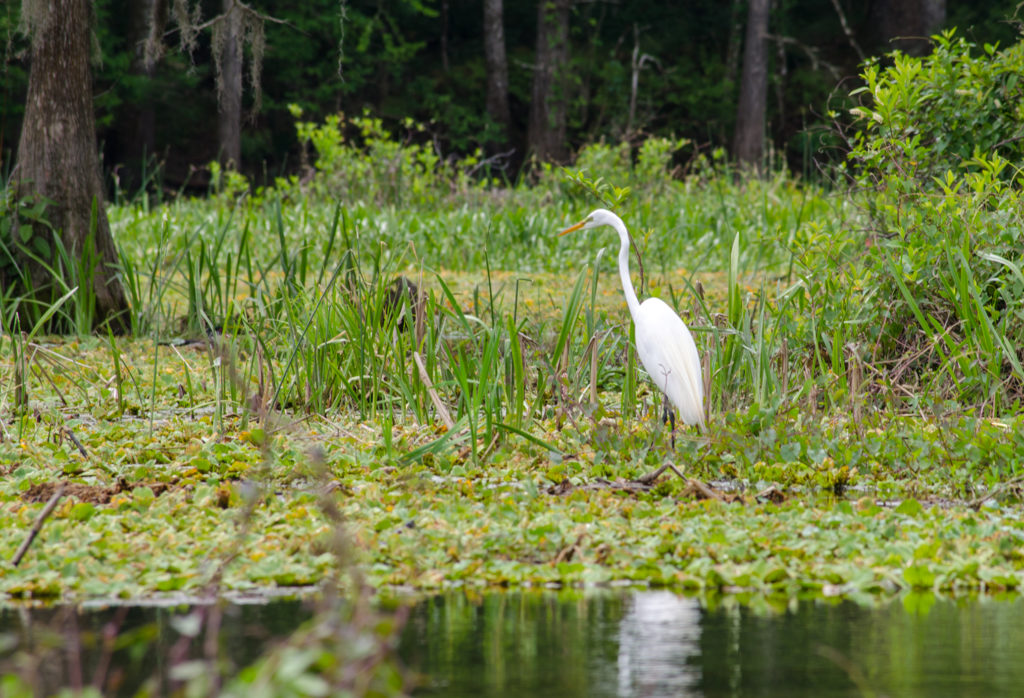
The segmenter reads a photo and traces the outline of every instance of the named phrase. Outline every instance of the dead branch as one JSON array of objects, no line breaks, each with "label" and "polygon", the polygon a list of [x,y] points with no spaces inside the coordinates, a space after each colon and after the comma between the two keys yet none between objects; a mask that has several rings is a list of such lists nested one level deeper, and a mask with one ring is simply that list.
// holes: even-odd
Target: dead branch
[{"label": "dead branch", "polygon": [[859,46],[847,21],[846,17],[838,0],[831,0],[833,6],[836,11],[844,33],[852,47],[858,56],[859,62],[864,62],[866,57]]},{"label": "dead branch", "polygon": [[64,427],[63,429],[64,435],[68,437],[76,447],[80,453],[84,458],[88,459],[88,453],[81,442],[69,427]]},{"label": "dead branch", "polygon": [[17,567],[31,544],[39,533],[46,519],[53,511],[64,494],[66,483],[61,483],[41,512],[34,523],[27,537],[18,550],[12,560],[12,566]]},{"label": "dead branch", "polygon": [[453,429],[454,423],[446,407],[435,390],[431,380],[419,353],[414,351],[413,356],[415,362],[420,376],[424,384],[438,414],[448,430]]},{"label": "dead branch", "polygon": [[666,462],[665,464],[655,471],[637,478],[636,482],[646,486],[654,485],[654,483],[666,470],[670,470],[685,482],[688,480],[672,462]]}]

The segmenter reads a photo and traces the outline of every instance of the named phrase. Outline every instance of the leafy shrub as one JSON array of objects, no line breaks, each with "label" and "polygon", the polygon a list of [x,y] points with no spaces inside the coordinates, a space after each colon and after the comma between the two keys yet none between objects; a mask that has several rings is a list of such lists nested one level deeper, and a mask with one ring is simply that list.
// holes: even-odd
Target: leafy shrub
[{"label": "leafy shrub", "polygon": [[[415,142],[401,142],[386,130],[381,119],[365,115],[347,120],[341,114],[327,116],[323,124],[299,121],[296,126],[299,139],[305,149],[311,147],[315,152],[315,167],[319,174],[313,182],[332,196],[379,205],[392,204],[399,206],[418,205],[436,202],[439,197],[455,191],[464,191],[473,185],[468,173],[480,159],[475,156],[458,160],[441,159],[430,144]],[[407,119],[403,124],[410,133],[422,133],[422,127]],[[292,105],[292,115],[301,118],[301,109]],[[346,131],[355,131],[355,138],[346,140]]]},{"label": "leafy shrub", "polygon": [[1024,156],[1024,111],[1019,77],[1024,71],[1024,43],[999,51],[987,45],[982,55],[972,55],[973,45],[948,33],[935,37],[934,53],[920,58],[891,53],[891,64],[869,63],[862,74],[866,86],[855,91],[866,103],[853,111],[860,129],[851,136],[848,169],[863,195],[870,222],[865,261],[874,281],[872,302],[863,304],[857,321],[873,344],[871,355],[891,381],[924,383],[941,396],[995,408],[1020,396],[1024,373],[1019,352],[1024,333],[1021,237],[1024,218],[1020,172],[1008,164]]},{"label": "leafy shrub", "polygon": [[[684,139],[652,137],[643,141],[635,151],[627,141],[611,144],[602,141],[584,146],[578,153],[572,170],[577,174],[598,185],[614,182],[620,183],[642,200],[648,201],[667,192],[673,185],[674,180],[670,168],[673,156],[689,143]],[[580,179],[546,162],[538,165],[540,186],[557,192],[560,197],[577,198],[581,196],[588,201],[595,201],[587,194],[597,194],[585,186],[580,188]],[[620,204],[625,201],[625,197],[613,196],[611,200],[605,201],[606,205]]]},{"label": "leafy shrub", "polygon": [[975,45],[949,31],[934,37],[934,52],[921,58],[895,52],[890,55],[891,64],[878,59],[868,63],[861,74],[865,84],[850,94],[863,97],[864,103],[851,111],[859,127],[851,137],[851,163],[856,165],[857,183],[894,188],[898,193],[935,189],[935,178],[952,169],[974,170],[985,169],[981,160],[997,154],[1009,161],[1019,161],[1024,154],[1024,71],[1024,44],[1019,43],[1000,51],[994,46],[985,44],[983,55],[971,55]]},{"label": "leafy shrub", "polygon": [[[34,334],[42,331],[51,332],[87,334],[93,329],[97,300],[92,290],[93,266],[97,260],[90,253],[73,255],[65,248],[60,235],[50,220],[55,202],[35,193],[19,194],[14,186],[5,185],[0,192],[0,332],[11,332],[15,326]],[[85,243],[85,250],[92,250],[93,229]],[[94,202],[92,221],[95,227],[96,211]]]}]

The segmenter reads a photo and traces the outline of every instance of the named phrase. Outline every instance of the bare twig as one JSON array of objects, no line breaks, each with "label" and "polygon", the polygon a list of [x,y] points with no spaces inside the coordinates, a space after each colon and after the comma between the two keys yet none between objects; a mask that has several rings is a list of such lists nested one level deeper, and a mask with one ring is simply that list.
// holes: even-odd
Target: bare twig
[{"label": "bare twig", "polygon": [[65,491],[66,483],[61,483],[38,516],[27,537],[18,550],[12,560],[12,566],[17,567],[31,544],[37,536],[41,529],[46,519],[56,507]]},{"label": "bare twig", "polygon": [[590,401],[592,405],[598,405],[597,380],[598,367],[597,340],[597,333],[591,339],[585,352],[589,352],[590,358],[590,372],[589,391]]},{"label": "bare twig", "polygon": [[422,359],[418,352],[413,352],[413,357],[417,367],[420,377],[424,384],[438,414],[448,430],[453,429],[454,423],[446,407],[439,397],[427,372]]},{"label": "bare twig", "polygon": [[514,148],[504,152],[497,153],[481,160],[466,171],[466,176],[473,176],[476,172],[485,167],[493,166],[497,169],[504,171],[508,168],[511,157],[515,154],[516,150]]},{"label": "bare twig", "polygon": [[68,426],[63,428],[64,435],[70,439],[84,458],[89,458],[88,453],[81,442]]},{"label": "bare twig", "polygon": [[714,490],[704,483],[691,477],[688,481],[688,489],[701,496],[707,499],[713,499],[721,501],[725,501],[725,498],[718,492]]},{"label": "bare twig", "polygon": [[835,65],[821,58],[818,49],[802,42],[792,37],[783,35],[766,34],[765,38],[773,40],[782,44],[796,47],[804,53],[811,62],[812,70],[824,69],[833,77],[831,78],[838,80],[841,74],[839,68]]},{"label": "bare twig", "polygon": [[843,30],[851,46],[858,56],[860,62],[865,61],[865,55],[859,46],[847,21],[846,17],[838,0],[831,0],[833,6],[836,11]]},{"label": "bare twig", "polygon": [[666,470],[670,470],[683,480],[686,481],[688,480],[674,464],[670,462],[666,462],[665,464],[655,471],[642,476],[635,481],[644,485],[652,485]]},{"label": "bare twig", "polygon": [[1019,476],[1006,482],[991,490],[986,494],[973,500],[968,503],[968,507],[978,511],[985,502],[998,496],[1011,488],[1024,483],[1024,476]]},{"label": "bare twig", "polygon": [[568,562],[572,560],[576,553],[580,551],[580,547],[587,534],[581,534],[576,538],[575,542],[561,549],[552,561],[552,565],[557,565],[563,562]]},{"label": "bare twig", "polygon": [[[243,12],[248,14],[262,21],[286,26],[306,36],[311,36],[310,34],[289,21],[278,18],[258,12],[249,5],[239,0],[235,0],[232,7],[218,15],[200,24],[193,26],[191,29],[197,33],[221,22],[225,19],[226,14],[235,7],[239,8]],[[180,26],[166,30],[163,37],[167,37],[181,30]]]},{"label": "bare twig", "polygon": [[633,128],[635,120],[636,106],[638,91],[639,75],[645,64],[652,63],[661,68],[661,64],[658,59],[648,54],[640,54],[639,40],[640,28],[634,23],[634,46],[631,59],[631,87],[626,128],[625,133],[628,140],[633,134]]}]

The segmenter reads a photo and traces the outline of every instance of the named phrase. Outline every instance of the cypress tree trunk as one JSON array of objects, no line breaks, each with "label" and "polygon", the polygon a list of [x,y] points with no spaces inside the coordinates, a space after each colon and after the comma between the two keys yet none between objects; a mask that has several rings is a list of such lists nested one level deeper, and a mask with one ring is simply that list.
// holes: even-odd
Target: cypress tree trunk
[{"label": "cypress tree trunk", "polygon": [[769,15],[769,0],[750,0],[744,49],[740,91],[734,135],[734,155],[740,163],[760,168],[763,153],[767,90],[767,35]]},{"label": "cypress tree trunk", "polygon": [[569,18],[572,0],[539,0],[536,52],[528,133],[528,149],[541,161],[563,161],[566,154],[567,76],[569,53]]},{"label": "cypress tree trunk", "polygon": [[897,49],[911,55],[919,56],[927,54],[930,50],[930,36],[941,29],[946,19],[946,0],[881,0],[872,4],[871,19],[879,40],[885,51]]},{"label": "cypress tree trunk", "polygon": [[[96,298],[96,325],[110,321],[112,330],[123,333],[130,330],[129,308],[118,271],[118,258],[105,210],[93,110],[91,72],[89,63],[91,8],[89,0],[37,0],[25,3],[31,32],[31,63],[24,120],[13,177],[19,196],[37,194],[53,201],[47,210],[50,222],[59,232],[66,250],[73,259],[91,260],[92,289]],[[49,272],[27,259],[36,287],[47,283]],[[90,241],[91,218],[94,203],[97,211],[95,233]],[[49,234],[37,229],[36,234]]]},{"label": "cypress tree trunk", "polygon": [[140,102],[125,109],[127,118],[135,127],[125,151],[129,162],[128,172],[132,178],[124,183],[133,189],[143,183],[137,174],[144,158],[154,155],[156,145],[156,110],[154,105],[152,81],[157,72],[158,61],[162,53],[162,40],[167,20],[168,0],[137,0],[131,3],[131,41],[134,50],[130,69],[133,74],[143,79],[146,83]]},{"label": "cypress tree trunk", "polygon": [[223,0],[223,27],[218,27],[218,31],[223,32],[223,39],[215,39],[215,49],[220,48],[218,89],[219,105],[219,130],[220,161],[225,169],[236,169],[240,168],[243,77],[243,13],[234,0]]},{"label": "cypress tree trunk", "polygon": [[511,121],[508,97],[509,82],[503,19],[503,0],[484,0],[484,46],[487,75],[487,84],[486,107],[488,114],[495,123],[502,127],[504,140],[508,142]]}]

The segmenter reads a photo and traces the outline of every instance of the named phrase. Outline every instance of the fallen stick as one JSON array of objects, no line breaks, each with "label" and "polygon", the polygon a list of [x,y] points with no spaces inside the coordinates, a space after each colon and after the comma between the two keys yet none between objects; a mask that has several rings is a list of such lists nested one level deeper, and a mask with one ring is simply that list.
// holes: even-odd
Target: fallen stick
[{"label": "fallen stick", "polygon": [[30,531],[28,536],[17,551],[12,561],[12,566],[17,567],[30,546],[40,531],[44,522],[56,507],[64,492],[67,483],[61,483],[38,516]]},{"label": "fallen stick", "polygon": [[413,352],[413,357],[418,369],[419,374],[438,413],[442,421],[449,430],[453,428],[454,424],[446,407],[435,390],[432,382],[427,372],[423,361],[418,352]]},{"label": "fallen stick", "polygon": [[707,499],[714,499],[720,501],[725,501],[725,498],[720,494],[701,481],[691,478],[687,479],[688,488]]},{"label": "fallen stick", "polygon": [[64,431],[66,436],[70,439],[84,458],[88,459],[88,453],[81,442],[72,431],[69,427],[64,427]]},{"label": "fallen stick", "polygon": [[656,480],[667,470],[671,469],[676,475],[685,481],[688,481],[688,478],[682,474],[676,466],[670,462],[666,462],[665,464],[655,471],[642,476],[635,481],[644,485],[653,485]]},{"label": "fallen stick", "polygon": [[984,503],[999,496],[1011,488],[1021,484],[1024,480],[1024,477],[1018,476],[993,488],[986,494],[967,502],[967,506],[976,511],[980,510]]}]

